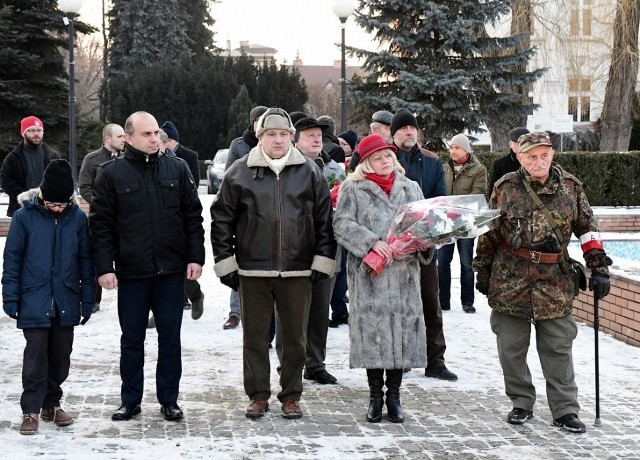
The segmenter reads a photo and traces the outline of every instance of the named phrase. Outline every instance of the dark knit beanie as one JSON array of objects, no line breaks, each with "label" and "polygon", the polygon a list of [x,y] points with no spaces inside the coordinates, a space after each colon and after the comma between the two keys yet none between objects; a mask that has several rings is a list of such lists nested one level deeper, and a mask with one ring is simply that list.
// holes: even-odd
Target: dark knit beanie
[{"label": "dark knit beanie", "polygon": [[289,114],[289,116],[294,126],[300,119],[308,117],[306,116],[308,115],[303,112],[299,111],[294,111]]},{"label": "dark knit beanie", "polygon": [[418,130],[418,125],[416,117],[407,109],[402,109],[398,110],[394,115],[390,127],[391,136],[393,136],[397,130],[405,126],[413,126]]},{"label": "dark knit beanie", "polygon": [[175,125],[170,121],[165,121],[161,127],[162,130],[166,133],[169,138],[174,140],[179,143],[179,134],[177,129]]},{"label": "dark knit beanie", "polygon": [[355,150],[357,144],[358,138],[357,134],[355,131],[351,130],[346,130],[348,131],[343,132],[338,135],[338,138],[341,138],[348,143],[352,150]]},{"label": "dark knit beanie", "polygon": [[254,122],[259,119],[261,115],[265,113],[268,109],[268,107],[264,106],[255,106],[250,112],[250,123],[252,126]]},{"label": "dark knit beanie", "polygon": [[68,161],[63,159],[53,159],[45,170],[43,176],[43,182],[39,185],[43,200],[56,203],[68,203],[74,192],[74,183],[70,165]]},{"label": "dark knit beanie", "polygon": [[522,127],[517,127],[509,131],[508,135],[510,141],[515,142],[517,143],[521,135],[528,134],[531,132],[526,128]]}]

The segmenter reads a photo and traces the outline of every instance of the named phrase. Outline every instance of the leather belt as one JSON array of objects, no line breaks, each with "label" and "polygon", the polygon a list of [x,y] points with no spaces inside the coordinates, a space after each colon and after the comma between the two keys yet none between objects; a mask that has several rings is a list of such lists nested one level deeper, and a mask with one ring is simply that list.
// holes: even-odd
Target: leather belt
[{"label": "leather belt", "polygon": [[535,251],[525,248],[521,248],[515,249],[507,244],[503,242],[501,245],[506,251],[524,259],[526,259],[533,263],[548,264],[555,264],[561,262],[564,258],[563,253],[547,253]]}]

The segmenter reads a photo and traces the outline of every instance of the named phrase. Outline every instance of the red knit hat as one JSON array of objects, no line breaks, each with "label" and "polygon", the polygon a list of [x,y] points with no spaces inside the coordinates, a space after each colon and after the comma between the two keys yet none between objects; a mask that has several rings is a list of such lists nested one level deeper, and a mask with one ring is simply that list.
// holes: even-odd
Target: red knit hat
[{"label": "red knit hat", "polygon": [[33,128],[44,128],[42,121],[38,118],[34,116],[29,116],[21,119],[21,136],[23,136],[28,129]]},{"label": "red knit hat", "polygon": [[369,156],[378,151],[385,149],[390,149],[395,153],[397,149],[395,145],[391,145],[386,142],[385,138],[378,134],[373,134],[366,137],[362,140],[358,146],[358,152],[360,159],[360,163],[364,160]]}]

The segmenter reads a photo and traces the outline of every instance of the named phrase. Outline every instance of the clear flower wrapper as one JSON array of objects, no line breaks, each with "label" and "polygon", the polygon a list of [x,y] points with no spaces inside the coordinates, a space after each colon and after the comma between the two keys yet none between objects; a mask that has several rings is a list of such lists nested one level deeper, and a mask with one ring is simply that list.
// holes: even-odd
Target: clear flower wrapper
[{"label": "clear flower wrapper", "polygon": [[392,224],[387,237],[387,243],[391,246],[393,253],[392,257],[383,257],[371,250],[363,260],[363,267],[372,275],[378,275],[394,259],[402,259],[416,252],[439,248],[444,245],[452,243],[461,238],[474,238],[498,226],[500,215],[500,210],[492,210],[488,208],[486,197],[482,194],[446,196],[421,200],[402,205]]}]

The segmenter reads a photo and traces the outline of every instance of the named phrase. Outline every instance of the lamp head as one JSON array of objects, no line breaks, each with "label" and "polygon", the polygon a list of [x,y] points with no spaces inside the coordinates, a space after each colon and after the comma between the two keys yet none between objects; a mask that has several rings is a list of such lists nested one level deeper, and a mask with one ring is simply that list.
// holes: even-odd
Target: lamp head
[{"label": "lamp head", "polygon": [[353,14],[355,7],[353,0],[336,0],[333,5],[332,9],[335,15],[343,22],[345,22],[347,18]]},{"label": "lamp head", "polygon": [[68,14],[77,14],[82,6],[82,0],[58,0],[58,8],[59,10]]}]

